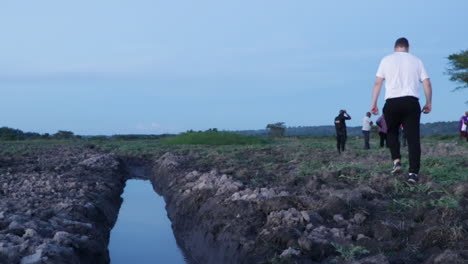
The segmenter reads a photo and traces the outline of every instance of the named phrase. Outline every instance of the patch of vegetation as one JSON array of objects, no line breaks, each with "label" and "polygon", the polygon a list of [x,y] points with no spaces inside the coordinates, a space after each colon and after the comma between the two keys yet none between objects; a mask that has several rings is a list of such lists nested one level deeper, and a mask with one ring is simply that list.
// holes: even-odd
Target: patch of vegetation
[{"label": "patch of vegetation", "polygon": [[317,160],[313,160],[311,161],[303,162],[300,166],[299,170],[299,174],[298,176],[302,178],[313,175],[315,173],[319,170],[324,166],[322,162]]},{"label": "patch of vegetation", "polygon": [[70,131],[59,130],[58,132],[52,135],[48,134],[49,133],[41,134],[33,132],[23,132],[22,130],[5,127],[0,127],[0,141],[17,141],[28,140],[51,139],[74,139],[81,138],[81,136],[74,135],[74,133]]},{"label": "patch of vegetation", "polygon": [[403,210],[420,207],[424,206],[424,203],[415,199],[409,198],[402,198],[400,199],[395,199],[393,200],[392,209],[399,210]]},{"label": "patch of vegetation", "polygon": [[422,173],[426,175],[430,175],[434,181],[440,183],[449,185],[455,183],[464,181],[468,181],[468,175],[467,171],[468,167],[468,163],[466,161],[466,157],[430,157],[422,159]]},{"label": "patch of vegetation", "polygon": [[393,203],[390,209],[397,211],[403,211],[409,209],[424,207],[432,207],[450,209],[455,209],[460,207],[458,198],[451,195],[447,194],[438,198],[425,200],[421,200],[412,198],[407,198],[393,199]]},{"label": "patch of vegetation", "polygon": [[247,136],[234,133],[230,132],[220,132],[216,130],[207,130],[209,131],[199,132],[190,131],[173,137],[169,137],[161,140],[161,142],[165,144],[178,145],[184,144],[187,145],[199,144],[200,145],[242,145],[263,144],[268,142],[264,139],[253,136]]},{"label": "patch of vegetation", "polygon": [[168,148],[164,148],[161,144],[159,140],[149,140],[151,139],[143,140],[128,140],[106,139],[105,140],[99,139],[94,139],[87,141],[91,144],[95,144],[102,150],[106,152],[114,152],[121,155],[130,156],[136,156],[149,155],[171,150]]},{"label": "patch of vegetation", "polygon": [[428,205],[436,207],[447,208],[457,208],[459,207],[459,203],[458,199],[450,195],[445,195],[437,199],[427,201]]},{"label": "patch of vegetation", "polygon": [[424,194],[428,193],[431,189],[431,187],[427,185],[416,185],[405,182],[398,181],[394,181],[393,185],[395,193],[403,194],[410,193],[419,193]]},{"label": "patch of vegetation", "polygon": [[53,149],[62,147],[66,147],[73,146],[69,148],[78,152],[82,150],[85,146],[84,141],[79,139],[68,140],[48,139],[36,139],[32,140],[10,141],[5,141],[1,142],[0,153],[19,154],[25,154],[32,153],[36,150],[42,150]]},{"label": "patch of vegetation", "polygon": [[332,246],[336,248],[335,249],[345,261],[350,261],[355,260],[356,257],[362,255],[370,253],[368,252],[370,251],[365,248],[360,246],[353,245],[347,246],[343,246],[336,243],[332,243]]},{"label": "patch of vegetation", "polygon": [[335,172],[339,173],[338,178],[348,180],[361,180],[369,178],[370,174],[370,170],[361,164],[353,162],[349,162],[351,163],[329,163],[326,169],[331,172]]},{"label": "patch of vegetation", "polygon": [[463,226],[459,225],[455,225],[457,226],[452,226],[447,229],[448,235],[449,235],[450,241],[459,241],[465,238],[467,232],[466,231]]}]

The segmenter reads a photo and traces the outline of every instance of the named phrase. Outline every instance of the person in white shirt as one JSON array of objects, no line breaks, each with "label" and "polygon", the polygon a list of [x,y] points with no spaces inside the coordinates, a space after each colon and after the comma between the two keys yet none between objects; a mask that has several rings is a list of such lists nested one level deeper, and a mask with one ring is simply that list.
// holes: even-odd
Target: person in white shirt
[{"label": "person in white shirt", "polygon": [[428,75],[421,60],[415,56],[409,53],[409,41],[405,38],[399,38],[394,45],[394,53],[384,57],[381,61],[377,72],[373,92],[371,107],[371,113],[375,115],[379,114],[379,110],[377,106],[377,102],[383,82],[385,81],[385,97],[386,101],[383,110],[388,129],[387,134],[387,143],[390,150],[393,163],[392,174],[401,171],[401,160],[399,138],[399,127],[402,123],[404,127],[408,142],[409,164],[408,182],[415,183],[418,181],[418,175],[420,168],[420,158],[421,154],[420,139],[420,124],[421,108],[419,103],[420,87],[422,81],[426,98],[426,103],[421,111],[426,114],[430,113],[432,109],[432,86]]},{"label": "person in white shirt", "polygon": [[362,130],[364,137],[364,149],[370,149],[369,138],[370,140],[370,133],[371,127],[373,123],[370,118],[371,117],[371,113],[369,112],[367,112],[365,117],[363,118],[362,125]]}]

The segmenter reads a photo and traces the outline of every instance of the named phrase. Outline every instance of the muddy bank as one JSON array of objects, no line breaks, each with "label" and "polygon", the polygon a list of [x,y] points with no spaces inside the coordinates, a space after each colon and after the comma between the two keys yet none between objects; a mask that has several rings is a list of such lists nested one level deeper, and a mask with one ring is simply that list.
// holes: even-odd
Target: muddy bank
[{"label": "muddy bank", "polygon": [[76,150],[64,147],[60,148],[31,150],[23,154],[8,155],[2,154],[0,158],[0,263],[18,263],[25,264],[48,263],[109,263],[108,244],[110,231],[114,224],[122,201],[120,197],[124,186],[126,175],[118,158],[111,154],[103,154],[91,149]]},{"label": "muddy bank", "polygon": [[465,183],[457,184],[446,193],[458,197],[457,206],[442,206],[443,194],[432,191],[436,184],[430,181],[421,183],[421,189],[413,190],[404,195],[426,197],[435,203],[408,210],[403,206],[394,209],[395,202],[407,201],[396,197],[395,187],[403,189],[409,187],[397,185],[405,179],[382,174],[372,174],[367,182],[356,182],[351,178],[360,171],[346,171],[328,172],[298,181],[289,181],[285,175],[285,182],[274,186],[254,187],[216,170],[208,171],[194,170],[194,162],[190,156],[167,153],[153,163],[154,181],[166,200],[168,211],[178,242],[190,263],[330,263],[379,264],[392,263],[417,264],[468,263],[468,241],[465,236],[468,225],[468,187]]}]

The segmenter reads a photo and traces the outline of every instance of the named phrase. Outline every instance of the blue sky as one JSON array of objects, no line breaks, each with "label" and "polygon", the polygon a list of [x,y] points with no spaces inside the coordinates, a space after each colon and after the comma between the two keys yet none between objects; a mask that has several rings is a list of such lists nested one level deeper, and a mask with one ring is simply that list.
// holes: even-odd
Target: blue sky
[{"label": "blue sky", "polygon": [[[445,71],[449,54],[468,48],[467,20],[468,1],[320,1],[301,0],[291,1],[263,0],[211,1],[102,0],[63,1],[59,0],[27,1],[4,0],[0,4],[0,31],[2,35],[0,65],[0,125],[30,131],[54,133],[58,130],[71,130],[78,134],[165,133],[181,132],[189,129],[202,130],[215,127],[219,129],[260,129],[273,122],[283,121],[290,126],[329,125],[340,108],[346,108],[353,118],[349,125],[360,125],[363,116],[370,106],[371,90],[380,58],[392,52],[393,41],[402,36],[409,38],[412,52],[423,60],[433,83],[434,92],[433,113],[423,116],[422,122],[457,120],[467,108],[468,90],[451,92],[457,85],[449,81]],[[378,106],[383,107],[383,93]]]}]

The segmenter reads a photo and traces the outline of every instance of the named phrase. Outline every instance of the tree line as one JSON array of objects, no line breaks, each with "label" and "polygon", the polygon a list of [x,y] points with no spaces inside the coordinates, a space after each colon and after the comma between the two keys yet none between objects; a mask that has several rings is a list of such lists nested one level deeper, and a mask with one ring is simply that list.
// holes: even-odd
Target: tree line
[{"label": "tree line", "polygon": [[[335,128],[333,125],[325,126],[304,126],[286,127],[283,122],[274,124],[280,124],[285,129],[279,133],[272,130],[279,130],[278,126],[273,126],[269,123],[266,129],[250,130],[234,131],[237,133],[256,136],[275,136],[279,135],[295,137],[304,137],[306,136],[311,137],[315,136],[319,137],[324,136],[336,136]],[[421,124],[421,136],[450,135],[456,135],[458,132],[458,121],[452,121],[450,122],[438,122]],[[348,136],[362,136],[362,126],[347,127]],[[373,131],[377,133],[376,127],[373,127]]]},{"label": "tree line", "polygon": [[41,139],[66,139],[81,138],[81,136],[76,136],[73,132],[69,131],[59,130],[57,133],[53,134],[46,133],[42,134],[33,132],[24,132],[18,129],[11,128],[7,127],[1,127],[0,130],[0,140],[11,140],[13,141],[18,140]]}]

